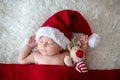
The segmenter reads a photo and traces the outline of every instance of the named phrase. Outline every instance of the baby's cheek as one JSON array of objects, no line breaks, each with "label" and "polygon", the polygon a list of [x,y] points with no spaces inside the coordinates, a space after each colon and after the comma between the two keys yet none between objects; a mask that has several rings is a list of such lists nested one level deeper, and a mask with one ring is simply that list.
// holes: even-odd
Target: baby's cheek
[{"label": "baby's cheek", "polygon": [[37,49],[41,49],[42,46],[38,45],[37,44]]},{"label": "baby's cheek", "polygon": [[60,48],[58,47],[53,47],[48,49],[50,50],[48,51],[55,53],[59,53],[60,52]]}]

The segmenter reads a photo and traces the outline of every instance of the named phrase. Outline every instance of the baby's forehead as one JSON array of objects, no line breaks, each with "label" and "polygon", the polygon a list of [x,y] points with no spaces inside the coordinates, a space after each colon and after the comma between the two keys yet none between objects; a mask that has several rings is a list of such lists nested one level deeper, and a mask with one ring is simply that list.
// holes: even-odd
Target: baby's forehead
[{"label": "baby's forehead", "polygon": [[55,42],[53,39],[45,36],[41,36],[39,40],[46,40],[50,41]]}]

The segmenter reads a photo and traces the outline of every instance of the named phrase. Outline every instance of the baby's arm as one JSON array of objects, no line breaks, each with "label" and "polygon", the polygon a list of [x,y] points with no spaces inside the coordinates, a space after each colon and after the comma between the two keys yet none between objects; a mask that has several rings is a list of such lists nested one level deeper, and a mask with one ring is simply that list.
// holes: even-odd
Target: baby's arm
[{"label": "baby's arm", "polygon": [[31,36],[30,37],[28,41],[23,48],[20,53],[18,57],[18,63],[24,64],[33,63],[34,63],[34,56],[32,52],[32,49],[36,46],[36,42],[34,38],[36,37],[33,35]]},{"label": "baby's arm", "polygon": [[81,48],[83,49],[84,53],[87,53],[88,45],[88,39],[89,41],[88,35],[82,34],[80,39],[81,45],[82,43]]}]

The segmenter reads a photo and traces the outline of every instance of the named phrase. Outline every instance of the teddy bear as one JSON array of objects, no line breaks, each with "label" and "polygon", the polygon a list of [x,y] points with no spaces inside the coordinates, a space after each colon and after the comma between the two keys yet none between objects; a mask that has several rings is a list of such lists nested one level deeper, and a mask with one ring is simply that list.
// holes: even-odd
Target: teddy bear
[{"label": "teddy bear", "polygon": [[87,69],[84,59],[85,61],[85,54],[81,48],[81,42],[79,41],[76,42],[76,44],[72,44],[75,43],[75,42],[76,41],[72,42],[68,45],[68,49],[70,52],[70,56],[66,56],[64,59],[64,62],[66,66],[71,66],[75,67],[75,68],[78,72],[83,73],[87,72],[89,70]]}]

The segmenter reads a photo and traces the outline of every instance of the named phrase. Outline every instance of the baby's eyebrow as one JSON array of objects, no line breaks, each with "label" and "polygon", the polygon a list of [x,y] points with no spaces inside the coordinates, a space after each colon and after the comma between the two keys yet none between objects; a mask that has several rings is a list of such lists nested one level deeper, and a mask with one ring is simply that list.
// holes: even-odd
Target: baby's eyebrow
[{"label": "baby's eyebrow", "polygon": [[48,42],[52,43],[56,43],[53,41],[48,41]]}]

